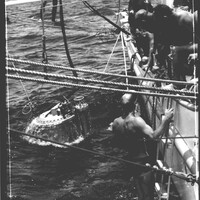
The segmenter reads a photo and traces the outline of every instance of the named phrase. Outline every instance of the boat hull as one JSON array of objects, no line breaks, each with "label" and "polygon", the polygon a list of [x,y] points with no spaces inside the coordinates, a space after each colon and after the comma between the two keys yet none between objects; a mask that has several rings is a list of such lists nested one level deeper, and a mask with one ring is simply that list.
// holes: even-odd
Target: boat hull
[{"label": "boat hull", "polygon": [[[161,124],[162,120],[162,114],[164,114],[165,109],[170,108],[174,108],[174,118],[172,123],[170,123],[169,129],[166,133],[164,137],[168,139],[161,139],[158,145],[157,159],[162,159],[167,168],[171,168],[175,172],[181,172],[187,174],[191,174],[198,175],[199,173],[198,142],[197,138],[199,137],[198,117],[198,107],[188,102],[183,100],[179,100],[167,97],[167,93],[165,97],[157,97],[142,95],[143,100],[147,116],[147,120],[149,124],[155,129]],[[181,200],[199,200],[199,192],[198,184],[191,185],[191,183],[185,181],[185,180],[172,176],[172,180],[180,197]],[[132,42],[129,36],[123,34],[124,43],[127,49],[130,60],[133,62],[133,68],[134,72],[137,77],[143,77],[150,78],[152,74],[148,73],[145,76],[145,71],[141,69],[139,64],[141,60],[140,56],[137,52],[137,49]],[[128,15],[125,11],[121,13],[122,18],[121,23],[122,27],[129,31]],[[145,86],[149,86],[153,87],[155,83],[151,81],[138,81],[138,84]],[[142,90],[148,92],[150,90]],[[132,59],[134,55],[134,62]]]}]

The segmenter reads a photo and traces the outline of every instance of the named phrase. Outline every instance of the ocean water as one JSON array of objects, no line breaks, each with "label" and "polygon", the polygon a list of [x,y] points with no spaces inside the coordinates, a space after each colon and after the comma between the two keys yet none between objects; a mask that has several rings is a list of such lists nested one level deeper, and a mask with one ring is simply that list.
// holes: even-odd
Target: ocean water
[{"label": "ocean water", "polygon": [[[125,158],[126,152],[116,146],[112,143],[112,133],[106,130],[114,119],[120,115],[119,101],[121,94],[119,93],[100,91],[88,89],[78,89],[74,88],[28,81],[21,81],[13,79],[7,79],[7,107],[9,112],[8,127],[15,130],[10,132],[10,138],[8,138],[7,150],[8,154],[7,171],[7,194],[9,199],[36,200],[113,200],[118,199],[122,200],[135,199],[137,194],[133,182],[127,173],[125,163],[117,160],[71,148],[64,148],[52,146],[42,146],[40,142],[33,144],[25,140],[16,132],[17,131],[24,131],[32,119],[56,104],[63,99],[63,96],[68,97],[70,100],[79,95],[83,95],[90,108],[92,127],[92,135],[77,145],[79,147],[118,158]],[[68,45],[71,57],[75,67],[82,69],[102,71],[104,70],[117,38],[114,28],[106,21],[93,13],[79,0],[64,0],[63,5],[65,27]],[[10,22],[7,26],[7,54],[11,57],[23,60],[39,62],[43,61],[42,54],[43,49],[42,42],[42,37],[43,33],[42,24],[39,20],[40,2],[33,2],[33,3],[13,5],[6,8]],[[58,23],[54,24],[51,21],[51,1],[48,1],[45,11],[45,30],[47,55],[49,64],[61,65],[69,67],[69,63],[64,48],[61,29]],[[96,8],[99,12],[107,17],[114,22],[118,21],[116,13],[119,8],[119,2],[121,9],[128,7],[128,0],[124,1],[94,0],[88,2]],[[124,62],[121,41],[119,41],[108,66],[106,72],[118,74],[124,70]],[[83,73],[78,73],[79,78],[80,77],[114,81],[124,81],[123,79]],[[21,64],[8,62],[9,66],[38,71],[43,71],[42,67],[37,67],[30,64]],[[63,70],[47,69],[49,73],[72,75],[71,71]],[[29,98],[34,107],[30,110],[29,103]],[[59,22],[59,9],[58,9],[56,21]]]}]

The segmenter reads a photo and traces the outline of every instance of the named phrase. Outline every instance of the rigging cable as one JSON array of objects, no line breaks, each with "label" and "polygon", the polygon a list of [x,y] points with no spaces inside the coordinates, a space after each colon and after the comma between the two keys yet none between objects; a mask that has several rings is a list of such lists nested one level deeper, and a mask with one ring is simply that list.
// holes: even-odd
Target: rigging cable
[{"label": "rigging cable", "polygon": [[[42,39],[43,49],[42,56],[43,58],[42,63],[47,64],[48,64],[48,62],[46,50],[46,37],[45,33],[44,20],[44,16],[45,12],[44,8],[45,4],[44,6],[44,0],[41,0],[41,11],[42,17],[41,15],[42,19],[41,18],[42,22]],[[47,72],[47,68],[45,65],[44,67],[44,71],[45,73]],[[46,76],[43,78],[48,79],[48,77]]]},{"label": "rigging cable", "polygon": [[118,2],[118,7],[117,18],[115,23],[118,24],[119,19],[119,15],[121,8],[121,4],[120,0]]},{"label": "rigging cable", "polygon": [[[54,81],[50,80],[46,80],[29,77],[20,76],[20,77],[15,75],[7,74],[6,75],[7,77],[15,79],[22,79],[27,81],[31,81],[43,83],[59,85],[74,87],[78,87],[82,88],[98,90],[109,91],[125,93],[136,94],[152,96],[155,96],[166,97],[166,94],[159,93],[147,92],[131,90],[118,89],[110,87],[95,86],[91,85],[81,84],[77,84],[68,82]],[[187,96],[179,95],[168,94],[167,96],[173,98],[180,99],[184,99],[189,100],[187,99],[192,99],[196,100],[196,97],[191,96]],[[49,73],[48,75],[50,75]],[[195,107],[194,109],[196,109]]]},{"label": "rigging cable", "polygon": [[[30,98],[25,86],[24,85],[22,80],[20,79],[19,79],[23,89],[25,93],[28,100],[28,101],[27,105],[26,103],[22,110],[23,115],[24,114],[27,114],[31,112],[34,107],[34,106]],[[30,107],[29,108],[28,112],[26,112],[24,111],[26,107]],[[12,63],[12,67],[13,66],[15,70],[16,68],[16,67],[13,61]],[[18,74],[16,70],[17,77],[18,76],[20,75]],[[10,57],[9,54],[8,57]],[[8,63],[7,64],[8,66]],[[7,72],[8,74],[8,71]]]},{"label": "rigging cable", "polygon": [[104,16],[91,6],[87,1],[83,1],[84,5],[88,8],[94,13],[101,17],[111,24],[119,30],[126,34],[130,35],[130,33],[116,24],[114,23],[110,20]]},{"label": "rigging cable", "polygon": [[[43,76],[47,76],[57,78],[62,78],[77,81],[79,80],[80,81],[95,83],[102,84],[109,84],[117,86],[131,87],[137,89],[143,89],[156,91],[163,92],[172,92],[178,94],[186,94],[193,95],[194,97],[194,93],[190,91],[184,91],[184,93],[180,90],[174,90],[162,88],[158,87],[159,88],[147,86],[143,86],[132,84],[128,84],[120,82],[106,81],[98,80],[94,79],[82,78],[70,76],[55,74],[41,72],[29,70],[20,69],[8,67],[6,67],[8,70],[28,74]],[[168,96],[170,96],[166,94],[166,98]]]},{"label": "rigging cable", "polygon": [[[127,77],[127,69],[126,62],[125,48],[124,43],[124,39],[122,34],[124,33],[120,32],[121,36],[122,47],[124,60],[124,64],[125,76]],[[128,84],[128,78],[127,78],[126,79],[126,84]],[[127,91],[129,89],[127,86]]]},{"label": "rigging cable", "polygon": [[118,34],[117,39],[115,43],[111,53],[107,62],[106,66],[103,71],[104,72],[107,70],[108,66],[108,65],[113,54],[115,48],[117,44],[120,37],[120,34]]},{"label": "rigging cable", "polygon": [[117,160],[121,162],[126,162],[124,163],[130,164],[154,171],[155,172],[159,172],[170,175],[171,176],[175,176],[188,182],[191,182],[192,186],[195,183],[199,184],[199,178],[194,174],[186,174],[182,172],[175,172],[170,169],[164,169],[166,168],[161,169],[157,169],[159,168],[155,166],[151,167],[149,164],[144,165],[131,161],[121,158],[115,157],[105,154],[97,152],[87,149],[73,145],[71,145],[64,143],[65,144],[58,142],[47,139],[42,138],[34,135],[27,134],[18,130],[10,129],[11,132],[14,132],[23,135],[28,136],[33,138],[38,139],[55,144],[60,145],[64,147],[69,147],[74,149],[79,150],[96,155],[102,156],[107,158]]},{"label": "rigging cable", "polygon": [[[47,65],[47,66],[52,68],[59,69],[75,71],[87,73],[93,74],[97,74],[110,76],[117,77],[127,78],[139,80],[143,80],[152,82],[156,82],[171,83],[183,85],[191,85],[194,83],[183,81],[170,80],[160,79],[144,77],[131,76],[127,76],[120,74],[107,73],[96,71],[80,69],[76,69],[68,67],[66,67],[59,65],[59,66],[51,64],[46,64]],[[17,59],[6,58],[7,60],[24,64],[28,64],[37,66],[41,66],[41,67],[45,65],[45,64],[41,63],[30,61],[23,60]],[[183,93],[185,92],[184,90]]]},{"label": "rigging cable", "polygon": [[[65,28],[63,15],[63,11],[62,0],[59,0],[60,6],[60,18],[61,28],[63,36],[64,44],[68,60],[71,67],[71,68],[75,68],[74,67],[69,51],[68,47],[67,40],[65,32]],[[73,71],[73,75],[76,77],[78,76],[76,72],[77,71]]]}]

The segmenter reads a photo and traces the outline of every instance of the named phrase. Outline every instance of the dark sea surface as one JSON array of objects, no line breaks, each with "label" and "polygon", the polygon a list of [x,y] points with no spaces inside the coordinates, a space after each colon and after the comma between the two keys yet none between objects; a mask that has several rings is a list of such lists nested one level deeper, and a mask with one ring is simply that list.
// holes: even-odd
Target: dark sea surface
[{"label": "dark sea surface", "polygon": [[[8,153],[7,174],[8,184],[7,186],[9,199],[38,200],[113,200],[118,199],[122,200],[135,199],[136,193],[133,182],[130,179],[126,172],[126,165],[122,162],[96,154],[89,153],[71,148],[66,148],[56,147],[51,145],[45,146],[40,142],[33,144],[25,140],[18,134],[14,131],[11,131],[9,140],[7,147]],[[96,152],[109,155],[118,158],[125,158],[126,152],[112,144],[112,133],[106,130],[114,119],[120,115],[119,101],[121,94],[119,93],[100,91],[88,89],[80,89],[75,92],[75,88],[27,81],[21,81],[13,79],[8,79],[7,92],[7,105],[9,112],[8,128],[24,132],[31,120],[50,108],[62,100],[63,100],[63,95],[71,99],[78,95],[83,95],[90,108],[92,124],[92,135],[76,146]],[[82,69],[102,71],[104,70],[109,57],[118,35],[113,33],[115,29],[102,18],[94,14],[79,0],[64,0],[63,4],[65,27],[68,45],[71,57],[75,67]],[[38,62],[42,63],[42,36],[43,32],[42,28],[42,24],[39,20],[40,2],[33,2],[33,3],[13,5],[6,8],[10,22],[7,26],[7,53],[11,57],[23,60]],[[64,48],[61,29],[59,23],[53,24],[51,21],[51,1],[48,1],[45,11],[45,26],[46,44],[48,60],[49,64],[61,65],[69,67],[69,63]],[[107,17],[114,22],[118,21],[115,13],[119,10],[119,0],[94,0],[88,2],[96,8],[99,12]],[[115,49],[114,54],[111,59],[106,72],[118,74],[124,70],[124,63],[121,42],[120,40]],[[124,81],[123,79],[101,76],[96,74],[78,73],[79,77],[116,81]],[[40,71],[44,71],[41,67],[37,67],[30,64],[22,64],[16,63],[13,65],[9,61],[9,66],[14,66],[18,68]],[[48,69],[48,72],[59,74],[72,75],[71,71]],[[120,2],[121,9],[128,7],[128,0]],[[30,109],[28,105],[28,97],[34,106],[34,109]],[[56,21],[59,21],[59,14],[57,13]]]}]

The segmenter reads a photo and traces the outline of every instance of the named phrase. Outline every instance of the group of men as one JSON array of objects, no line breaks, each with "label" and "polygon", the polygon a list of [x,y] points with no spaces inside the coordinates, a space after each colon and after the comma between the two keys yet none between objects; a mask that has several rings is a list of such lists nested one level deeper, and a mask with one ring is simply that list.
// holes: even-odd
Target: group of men
[{"label": "group of men", "polygon": [[[183,80],[187,72],[185,65],[197,61],[197,44],[199,41],[198,35],[194,39],[194,31],[193,26],[197,27],[197,11],[190,12],[185,10],[186,6],[188,10],[192,10],[190,0],[185,0],[184,9],[173,9],[166,5],[160,4],[154,7],[151,4],[150,0],[129,0],[129,21],[132,35],[135,39],[141,55],[149,57],[147,69],[152,63],[152,53],[158,53],[157,59],[162,64],[170,52],[171,45],[173,48],[173,63],[175,75],[177,80]],[[115,138],[117,138],[120,143],[125,143],[125,147],[129,155],[129,160],[137,164],[131,166],[132,176],[134,178],[138,195],[138,200],[154,200],[154,183],[155,183],[153,170],[142,167],[148,163],[152,163],[146,147],[146,139],[155,139],[161,137],[168,129],[174,114],[173,109],[167,109],[165,112],[160,125],[155,131],[139,116],[135,112],[135,100],[136,96],[132,94],[126,93],[121,97],[122,115],[114,120],[112,124],[112,129]]]},{"label": "group of men", "polygon": [[[197,59],[197,51],[198,43],[200,39],[196,33],[198,17],[195,9],[191,12],[184,10],[180,8],[173,9],[166,5],[162,4],[158,4],[157,6],[153,7],[149,1],[141,0],[130,0],[129,5],[129,21],[131,29],[131,33],[135,38],[137,45],[142,56],[148,56],[149,58],[147,65],[143,68],[148,68],[153,64],[152,60],[153,58],[152,53],[157,54],[157,60],[161,65],[165,64],[167,56],[171,53],[173,57],[172,62],[173,62],[174,80],[185,80],[185,75],[191,75],[193,71],[193,66],[189,65],[192,63],[191,60],[196,61]],[[192,10],[191,9],[189,3],[188,9]]]}]

